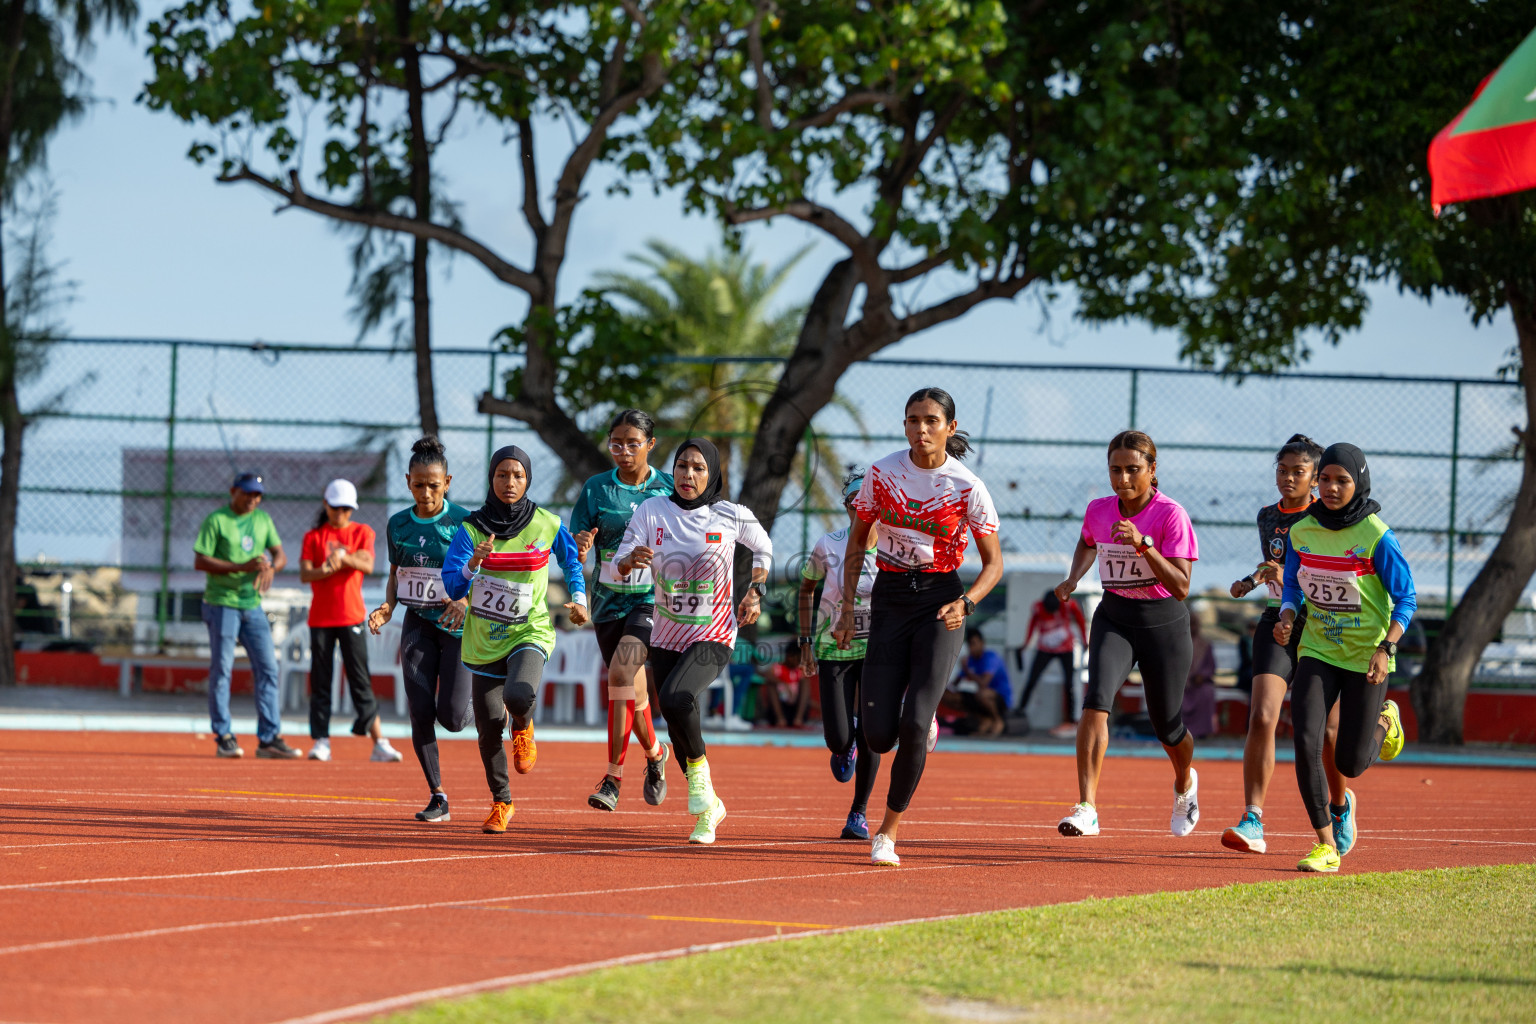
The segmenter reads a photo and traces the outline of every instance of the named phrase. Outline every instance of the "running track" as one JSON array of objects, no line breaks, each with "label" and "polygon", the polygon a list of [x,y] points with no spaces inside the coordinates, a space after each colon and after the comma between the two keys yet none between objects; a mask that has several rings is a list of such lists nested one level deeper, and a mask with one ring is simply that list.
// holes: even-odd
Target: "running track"
[{"label": "running track", "polygon": [[[1297,877],[1291,867],[1311,844],[1289,764],[1279,765],[1269,804],[1270,856],[1239,856],[1219,847],[1218,833],[1241,812],[1240,764],[1201,763],[1203,819],[1194,836],[1178,841],[1166,832],[1170,787],[1165,761],[1111,758],[1100,797],[1105,836],[1071,841],[1055,834],[1054,822],[1074,797],[1073,767],[1067,758],[936,752],[902,831],[900,869],[873,869],[864,844],[835,842],[849,790],[830,780],[825,754],[804,749],[719,747],[712,755],[717,788],[731,812],[715,848],[690,848],[682,774],[669,766],[672,793],[663,809],[644,806],[635,777],[617,815],[590,811],[583,800],[604,759],[598,745],[545,743],[532,776],[512,776],[517,815],[506,837],[483,836],[484,783],[473,743],[440,744],[455,821],[432,827],[410,821],[425,791],[412,755],[396,766],[367,763],[365,740],[337,739],[333,764],[216,761],[209,742],[184,735],[0,733],[0,1020],[51,1024],[193,1020],[313,1022],[356,1019],[417,1002],[724,944],[1035,904]],[[1536,772],[1385,764],[1358,782],[1363,840],[1345,863],[1347,872],[1536,861]]]}]

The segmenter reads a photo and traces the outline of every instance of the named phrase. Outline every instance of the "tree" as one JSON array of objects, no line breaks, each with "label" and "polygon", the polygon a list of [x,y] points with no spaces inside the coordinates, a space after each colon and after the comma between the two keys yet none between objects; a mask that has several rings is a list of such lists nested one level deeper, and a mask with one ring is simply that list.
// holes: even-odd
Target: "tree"
[{"label": "tree", "polygon": [[[189,155],[200,162],[218,155],[220,181],[254,183],[292,208],[461,251],[527,299],[529,312],[514,334],[525,361],[507,398],[483,395],[481,409],[527,422],[579,478],[604,470],[608,460],[557,400],[563,339],[552,333],[587,316],[560,303],[559,279],[571,242],[572,227],[592,166],[613,142],[616,126],[662,85],[672,68],[716,47],[716,3],[676,0],[591,0],[559,4],[529,0],[477,3],[461,0],[382,7],[360,0],[314,6],[302,0],[279,0],[240,17],[217,0],[191,0],[150,24],[155,77],[144,89],[147,104],[212,128],[219,139],[196,143]],[[520,265],[465,229],[434,217],[428,193],[430,142],[460,107],[469,107],[516,138],[521,221],[533,240],[530,259]],[[540,179],[535,137],[570,133],[572,143],[548,194]],[[298,171],[305,129],[323,136],[315,145],[323,156],[318,194],[308,191]],[[411,217],[392,208],[375,187],[379,181],[410,181]],[[413,245],[413,280],[423,281],[426,249]],[[426,287],[412,287],[418,323],[424,315]],[[310,106],[319,107],[321,125],[302,123]],[[438,131],[425,127],[436,110]]]},{"label": "tree", "polygon": [[[51,198],[43,199],[28,231],[15,235],[7,221],[26,176],[44,164],[47,142],[64,123],[84,110],[86,80],[77,62],[99,24],[105,28],[131,25],[138,11],[133,0],[5,0],[0,3],[0,435],[0,618],[0,685],[14,685],[16,570],[15,538],[25,422],[18,398],[18,379],[34,366],[41,346],[50,335],[51,272],[42,253]],[[22,258],[14,272],[7,267],[6,247],[21,240]]]}]

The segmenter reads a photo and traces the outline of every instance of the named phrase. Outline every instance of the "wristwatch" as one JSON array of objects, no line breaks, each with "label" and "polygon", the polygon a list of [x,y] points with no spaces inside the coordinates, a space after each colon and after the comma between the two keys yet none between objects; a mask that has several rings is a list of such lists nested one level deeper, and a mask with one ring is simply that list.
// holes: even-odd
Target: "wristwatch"
[{"label": "wristwatch", "polygon": [[962,595],[961,599],[964,604],[965,609],[964,614],[968,616],[974,613],[976,606],[974,601],[967,595]]},{"label": "wristwatch", "polygon": [[1395,659],[1398,649],[1397,643],[1387,640],[1383,640],[1377,645],[1379,649],[1385,652],[1390,659]]},{"label": "wristwatch", "polygon": [[1156,549],[1150,536],[1144,534],[1140,542],[1136,547],[1137,554],[1143,556]]},{"label": "wristwatch", "polygon": [[802,635],[798,637],[798,646],[811,646],[813,643],[813,638],[810,636]]},{"label": "wristwatch", "polygon": [[756,592],[761,600],[766,594],[766,586],[764,582],[760,581],[752,581],[748,587],[748,591]]}]

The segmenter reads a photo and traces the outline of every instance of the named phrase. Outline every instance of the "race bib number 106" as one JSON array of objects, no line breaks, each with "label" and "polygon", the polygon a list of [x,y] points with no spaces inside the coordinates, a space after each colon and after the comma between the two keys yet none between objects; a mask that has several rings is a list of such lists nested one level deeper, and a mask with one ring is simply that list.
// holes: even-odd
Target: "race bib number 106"
[{"label": "race bib number 106", "polygon": [[399,602],[413,608],[437,607],[443,603],[443,595],[440,570],[433,568],[411,567],[396,567],[396,595]]}]

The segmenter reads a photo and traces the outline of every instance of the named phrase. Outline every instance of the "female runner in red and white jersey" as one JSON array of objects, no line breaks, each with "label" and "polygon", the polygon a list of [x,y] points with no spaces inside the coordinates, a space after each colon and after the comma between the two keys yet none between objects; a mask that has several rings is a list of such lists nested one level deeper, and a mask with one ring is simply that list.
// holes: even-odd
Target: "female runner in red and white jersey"
[{"label": "female runner in red and white jersey", "polygon": [[[739,622],[745,626],[757,621],[772,554],[772,542],[751,511],[724,499],[718,451],[709,440],[696,438],[683,442],[673,459],[674,494],[649,498],[637,507],[614,557],[619,576],[643,566],[651,567],[655,581],[655,615],[649,643],[649,667],[659,686],[659,699],[673,746],[689,780],[689,812],[697,817],[689,842],[710,845],[727,810],[713,788],[700,721],[699,699],[730,662]],[[737,543],[752,551],[752,583],[737,608],[733,600],[734,549]]]},{"label": "female runner in red and white jersey", "polygon": [[[940,388],[925,388],[911,395],[905,406],[905,433],[911,447],[876,461],[870,468],[855,499],[856,520],[847,541],[842,606],[834,636],[845,649],[854,638],[852,603],[872,524],[878,520],[877,575],[871,594],[871,618],[861,693],[863,731],[872,751],[883,754],[895,747],[884,820],[872,840],[871,859],[875,864],[899,865],[894,843],[901,818],[914,794],[926,763],[928,730],[962,647],[964,619],[1002,578],[998,517],[984,483],[958,461],[971,449],[965,434],[958,430],[953,399]],[[971,533],[975,535],[983,569],[967,591],[958,572]]]}]

